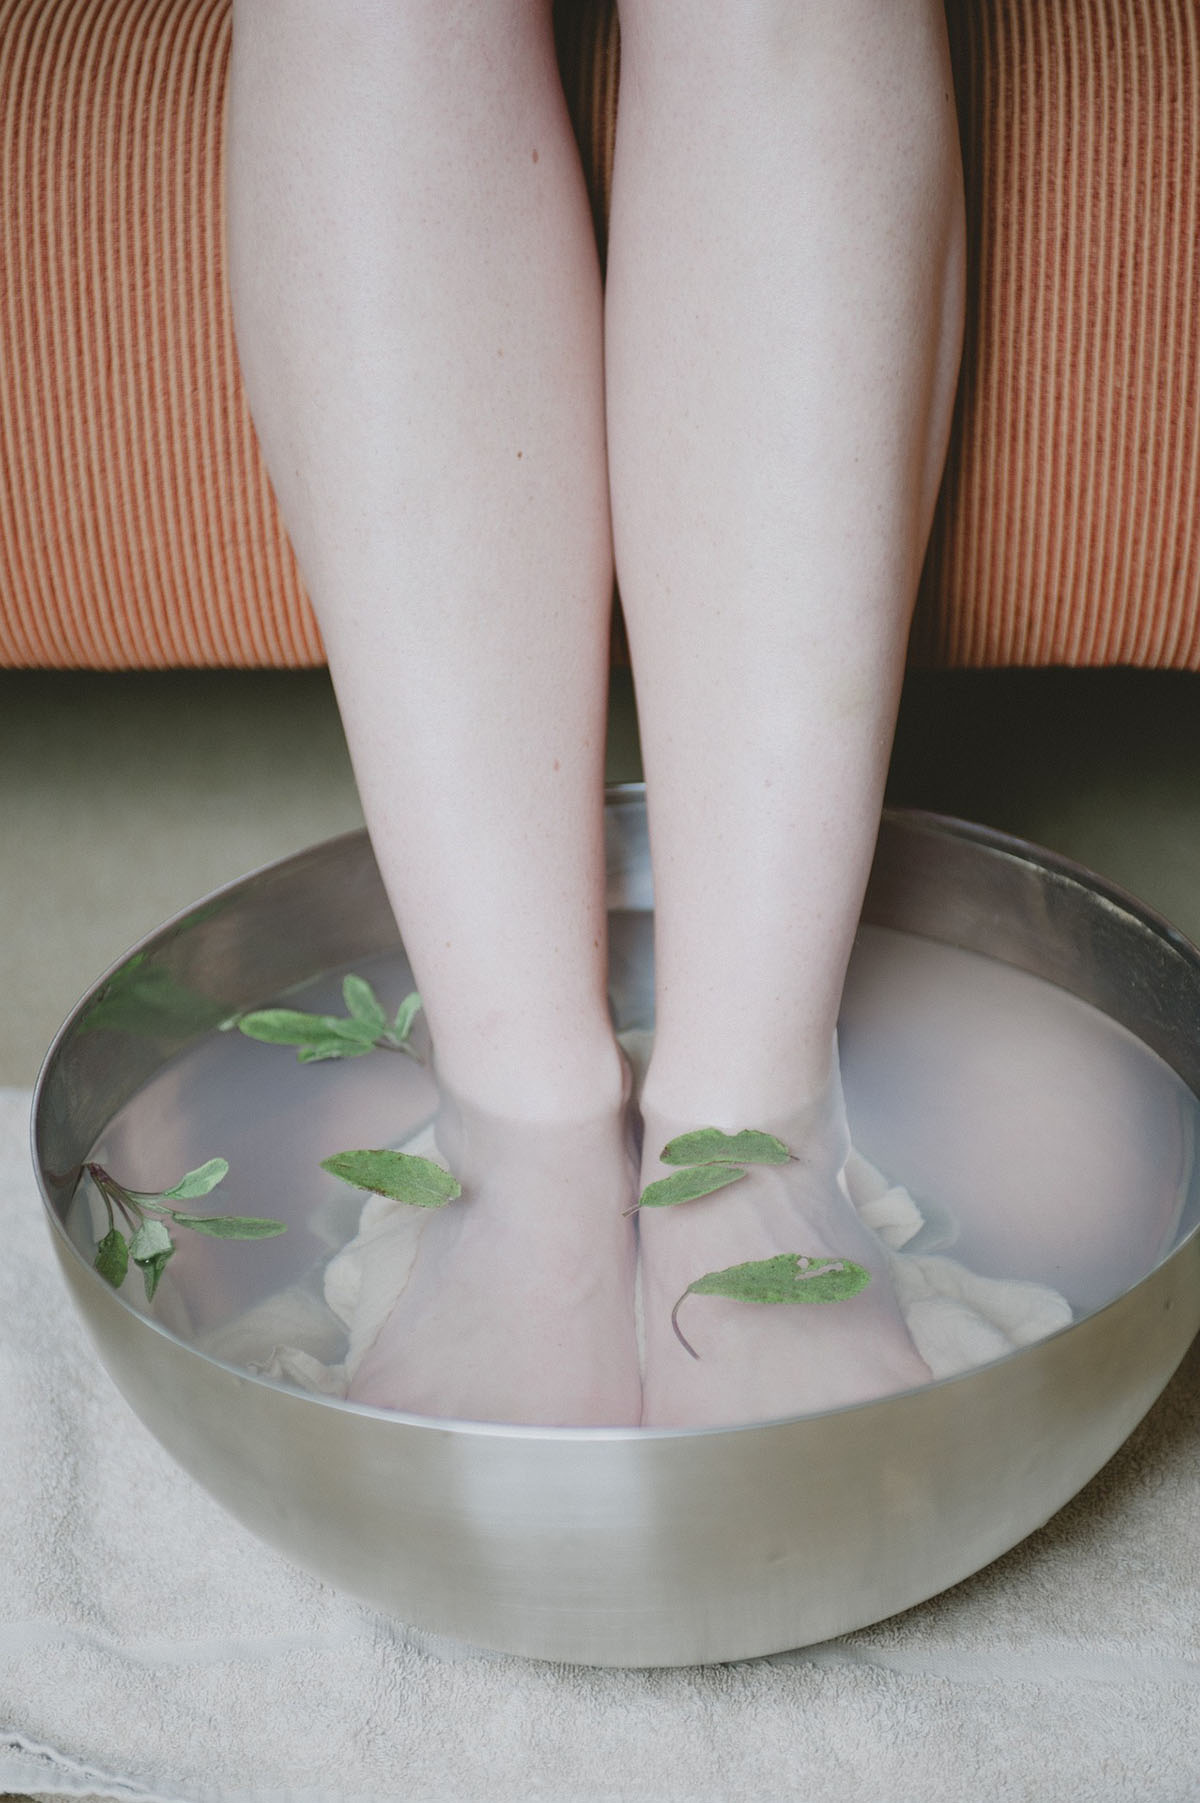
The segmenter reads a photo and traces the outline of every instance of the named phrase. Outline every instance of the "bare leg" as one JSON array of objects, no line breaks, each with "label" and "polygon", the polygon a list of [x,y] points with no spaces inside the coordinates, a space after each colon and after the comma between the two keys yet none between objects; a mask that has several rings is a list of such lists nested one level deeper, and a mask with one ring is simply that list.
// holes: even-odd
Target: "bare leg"
[{"label": "bare leg", "polygon": [[851,1302],[801,1309],[689,1301],[699,1364],[683,1353],[666,1325],[675,1296],[703,1271],[781,1251],[860,1253],[861,1237],[835,1182],[844,1132],[833,1050],[837,1005],[875,837],[909,618],[947,437],[961,333],[962,235],[958,143],[941,0],[814,0],[744,9],[714,0],[680,9],[666,0],[625,0],[621,105],[608,281],[608,410],[617,565],[631,636],[649,793],[656,892],[657,1041],[645,1089],[646,1181],[660,1174],[657,1150],[681,1126],[773,1127],[806,1155],[784,1180],[759,1175],[705,1202],[641,1217],[647,1319],[646,1416],[651,1423],[721,1420],[839,1404],[925,1375],[882,1280]]},{"label": "bare leg", "polygon": [[[546,0],[237,0],[230,128],[229,249],[240,354],[260,437],[324,635],[374,845],[424,997],[442,1080],[459,1123],[454,1148],[470,1173],[467,1196],[424,1230],[417,1274],[399,1303],[386,1373],[375,1368],[367,1399],[440,1412],[581,1423],[637,1420],[639,1395],[632,1317],[633,1230],[620,1218],[632,1187],[623,1126],[624,1074],[607,1019],[601,802],[611,560],[604,434],[600,282],[588,211],[554,60]],[[515,1168],[522,1136],[496,1124],[525,1129],[532,1151],[527,1172]],[[571,1154],[572,1129],[587,1136],[588,1168]]]}]

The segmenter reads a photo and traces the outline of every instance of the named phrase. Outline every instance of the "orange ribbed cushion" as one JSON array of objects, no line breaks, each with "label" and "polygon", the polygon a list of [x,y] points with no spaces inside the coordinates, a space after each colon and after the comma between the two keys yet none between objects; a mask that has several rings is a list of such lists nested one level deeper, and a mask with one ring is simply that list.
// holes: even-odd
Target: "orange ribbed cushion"
[{"label": "orange ribbed cushion", "polygon": [[947,10],[955,56],[967,181],[970,270],[966,343],[954,437],[913,635],[914,660],[953,665],[1129,664],[1200,669],[1200,257],[1200,9],[1194,0],[952,0]]},{"label": "orange ribbed cushion", "polygon": [[[221,124],[229,45],[229,0],[0,0],[0,664],[45,666],[298,665],[321,661],[321,644],[271,497],[238,378],[224,275]],[[1195,0],[952,0],[948,6],[964,135],[970,250],[967,348],[951,453],[914,630],[913,657],[945,664],[1131,663],[1200,668],[1200,461],[1196,234],[1200,223],[1200,11]],[[558,6],[559,50],[603,242],[619,61],[617,29],[607,0]]]},{"label": "orange ribbed cushion", "polygon": [[237,370],[224,270],[222,120],[230,34],[229,0],[0,0],[0,458],[0,662],[10,665],[129,667],[314,664],[323,660],[321,644],[260,460]]}]

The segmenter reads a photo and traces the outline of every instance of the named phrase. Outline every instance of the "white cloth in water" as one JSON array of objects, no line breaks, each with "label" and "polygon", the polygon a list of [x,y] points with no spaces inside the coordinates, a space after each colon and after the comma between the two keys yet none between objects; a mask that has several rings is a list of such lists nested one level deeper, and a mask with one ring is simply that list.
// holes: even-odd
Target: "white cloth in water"
[{"label": "white cloth in water", "polygon": [[912,1339],[935,1378],[949,1377],[1032,1343],[1070,1324],[1074,1314],[1069,1303],[1054,1288],[1027,1280],[987,1278],[933,1249],[953,1239],[953,1224],[943,1217],[931,1236],[931,1211],[922,1212],[904,1187],[891,1184],[867,1159],[852,1149],[842,1174],[843,1187],[863,1221],[888,1251],[891,1277]]},{"label": "white cloth in water", "polygon": [[[948,1217],[921,1210],[905,1188],[891,1183],[865,1157],[852,1149],[841,1176],[842,1189],[887,1253],[890,1274],[912,1339],[935,1379],[949,1377],[1032,1343],[1068,1325],[1073,1317],[1069,1302],[1052,1288],[1035,1282],[983,1277],[941,1251],[956,1231]],[[207,1350],[256,1372],[322,1395],[343,1396],[408,1280],[428,1215],[408,1205],[373,1195],[362,1209],[356,1235],[326,1264],[323,1281],[325,1308],[312,1292],[298,1286],[264,1302],[204,1341]],[[440,1162],[432,1121],[404,1144],[403,1150]],[[343,1327],[345,1344],[340,1353],[330,1342],[331,1315]]]}]

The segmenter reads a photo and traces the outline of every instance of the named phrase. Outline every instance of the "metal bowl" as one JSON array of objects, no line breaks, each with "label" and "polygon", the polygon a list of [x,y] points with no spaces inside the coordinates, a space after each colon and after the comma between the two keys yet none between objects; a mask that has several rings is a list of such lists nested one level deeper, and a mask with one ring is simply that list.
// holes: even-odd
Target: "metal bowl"
[{"label": "metal bowl", "polygon": [[[417,1626],[495,1649],[597,1665],[670,1665],[746,1658],[829,1638],[903,1610],[973,1573],[1043,1523],[1108,1460],[1160,1393],[1200,1325],[1200,1252],[1194,1231],[1113,1301],[1050,1338],[967,1374],[869,1404],[768,1424],[711,1430],[552,1430],[407,1417],[300,1393],[198,1352],[112,1290],[91,1268],[64,1225],[80,1164],[115,1113],[172,1058],[235,1007],[250,1007],[317,974],[396,945],[395,925],[364,833],[324,843],[223,889],[146,940],[84,999],[50,1048],[34,1098],[34,1153],[56,1250],[71,1295],[111,1376],[135,1411],[181,1465],[238,1519],[301,1566]],[[974,826],[929,816],[894,814],[884,821],[864,920],[972,950],[1051,981],[1121,1022],[1200,1093],[1200,953],[1150,912],[1061,859]],[[609,795],[610,907],[645,912],[651,904],[643,793],[632,785]],[[635,938],[618,979],[626,997],[649,998],[649,974]]]}]

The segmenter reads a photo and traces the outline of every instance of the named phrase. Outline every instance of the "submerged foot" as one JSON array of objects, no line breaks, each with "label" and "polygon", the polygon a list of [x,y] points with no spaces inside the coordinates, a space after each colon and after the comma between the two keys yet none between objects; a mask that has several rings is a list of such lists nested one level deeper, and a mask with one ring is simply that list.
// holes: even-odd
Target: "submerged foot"
[{"label": "submerged foot", "polygon": [[[777,1418],[864,1401],[929,1381],[930,1371],[913,1344],[890,1280],[886,1253],[845,1195],[837,1179],[849,1145],[837,1078],[824,1098],[785,1123],[737,1122],[777,1134],[796,1156],[785,1166],[751,1166],[738,1182],[693,1202],[639,1211],[645,1344],[643,1422],[646,1426],[708,1426]],[[830,1303],[764,1304],[691,1294],[679,1311],[679,1324],[698,1357],[692,1357],[671,1327],[672,1309],[691,1283],[704,1274],[783,1253],[854,1261],[871,1272],[871,1282],[856,1297]],[[658,1156],[670,1139],[703,1123],[666,1119],[646,1105],[642,1185],[670,1174]]]},{"label": "submerged foot", "polygon": [[585,1119],[512,1122],[447,1103],[438,1126],[441,1151],[462,1186],[462,1196],[423,1221],[412,1270],[386,1321],[353,1375],[348,1393],[350,1400],[432,1416],[551,1426],[637,1425],[641,1404],[634,1312],[636,1230],[624,1214],[636,1191],[626,1104]]}]

